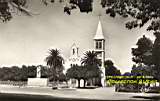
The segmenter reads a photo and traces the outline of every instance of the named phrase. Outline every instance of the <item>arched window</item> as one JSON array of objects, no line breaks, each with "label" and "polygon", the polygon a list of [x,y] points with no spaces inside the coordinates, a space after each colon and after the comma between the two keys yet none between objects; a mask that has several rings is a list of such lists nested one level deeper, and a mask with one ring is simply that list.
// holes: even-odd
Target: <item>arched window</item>
[{"label": "arched window", "polygon": [[96,49],[102,49],[102,41],[96,41]]},{"label": "arched window", "polygon": [[75,49],[73,49],[73,56],[75,53]]}]

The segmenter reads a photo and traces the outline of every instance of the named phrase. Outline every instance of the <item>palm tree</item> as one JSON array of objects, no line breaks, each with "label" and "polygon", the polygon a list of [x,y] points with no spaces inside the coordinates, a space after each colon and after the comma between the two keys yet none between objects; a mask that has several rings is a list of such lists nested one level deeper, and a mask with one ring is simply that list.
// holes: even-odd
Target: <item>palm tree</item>
[{"label": "palm tree", "polygon": [[[93,84],[93,78],[99,78],[101,74],[101,70],[99,68],[101,62],[97,57],[97,53],[93,51],[88,51],[83,55],[85,55],[83,59],[81,60],[82,64],[86,67],[84,68],[88,68],[87,69],[86,75],[85,73],[87,79],[90,79],[92,84]],[[84,80],[84,88],[85,86],[86,80]]]},{"label": "palm tree", "polygon": [[47,66],[51,67],[49,68],[50,70],[50,75],[53,80],[53,81],[57,81],[58,80],[60,75],[63,71],[64,67],[63,69],[63,64],[64,60],[62,56],[60,56],[60,54],[59,50],[55,49],[51,49],[50,51],[49,49],[49,54],[46,58],[45,60],[47,64]]},{"label": "palm tree", "polygon": [[99,66],[100,65],[100,61],[97,57],[97,56],[96,52],[92,51],[88,51],[83,55],[85,55],[81,62],[83,62],[81,63],[87,66]]}]

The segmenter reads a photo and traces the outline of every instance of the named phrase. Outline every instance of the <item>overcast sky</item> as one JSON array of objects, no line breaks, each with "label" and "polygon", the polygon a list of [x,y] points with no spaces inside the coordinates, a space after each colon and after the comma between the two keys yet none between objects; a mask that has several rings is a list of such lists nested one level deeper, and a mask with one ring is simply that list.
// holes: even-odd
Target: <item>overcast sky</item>
[{"label": "overcast sky", "polygon": [[44,59],[48,54],[48,49],[53,48],[58,48],[63,55],[66,60],[70,54],[70,49],[73,43],[75,43],[79,46],[80,50],[80,55],[83,55],[83,52],[93,48],[93,38],[96,32],[97,27],[98,23],[98,15],[100,14],[102,15],[100,19],[102,24],[104,36],[105,36],[106,42],[105,47],[106,45],[106,58],[112,59],[117,67],[123,72],[129,71],[133,64],[131,58],[132,58],[131,51],[131,47],[136,44],[138,38],[145,34],[153,39],[155,38],[149,33],[145,31],[145,27],[140,29],[128,30],[125,27],[125,22],[129,19],[125,19],[121,17],[112,18],[105,14],[105,12],[99,4],[98,0],[94,3],[94,8],[92,13],[80,13],[78,9],[73,11],[71,16],[69,16],[63,13],[63,4],[55,3],[46,7],[38,2],[38,0],[34,0],[27,6],[35,12],[39,14],[32,17],[25,16],[19,13],[9,22],[5,23],[0,23],[0,51],[1,49],[0,56],[0,65],[2,66],[21,65],[25,64],[26,65],[37,65],[41,64],[45,65]]}]

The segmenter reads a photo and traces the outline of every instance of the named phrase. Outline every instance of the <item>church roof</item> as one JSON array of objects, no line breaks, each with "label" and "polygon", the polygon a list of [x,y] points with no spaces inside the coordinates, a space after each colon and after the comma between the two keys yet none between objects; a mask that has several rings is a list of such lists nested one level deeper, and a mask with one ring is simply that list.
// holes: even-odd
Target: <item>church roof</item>
[{"label": "church roof", "polygon": [[73,43],[71,47],[72,48],[78,48],[77,44],[75,43]]},{"label": "church roof", "polygon": [[98,39],[96,40],[100,39],[104,39],[103,31],[102,30],[102,26],[100,20],[99,21],[96,34],[94,37],[94,40]]}]

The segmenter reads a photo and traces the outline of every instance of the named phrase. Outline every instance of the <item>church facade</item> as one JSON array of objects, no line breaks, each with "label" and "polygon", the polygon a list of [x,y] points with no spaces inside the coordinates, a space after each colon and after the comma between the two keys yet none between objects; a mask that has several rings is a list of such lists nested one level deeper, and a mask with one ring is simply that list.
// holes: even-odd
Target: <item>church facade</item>
[{"label": "church facade", "polygon": [[66,60],[65,65],[65,72],[74,65],[76,65],[80,66],[81,64],[81,57],[79,55],[79,48],[75,43],[71,46],[70,53],[70,57]]},{"label": "church facade", "polygon": [[[102,72],[101,81],[102,86],[105,86],[105,70],[104,66],[105,56],[105,39],[103,34],[101,22],[99,20],[97,30],[95,35],[93,39],[94,45],[93,51],[97,53],[98,60],[99,58],[101,61],[101,66],[98,68],[100,68]],[[67,59],[65,63],[66,63],[65,66],[65,72],[74,65],[79,65],[80,67],[81,63],[81,61],[82,57],[80,56],[79,55],[79,47],[74,43],[71,48],[70,51],[70,57]]]}]

